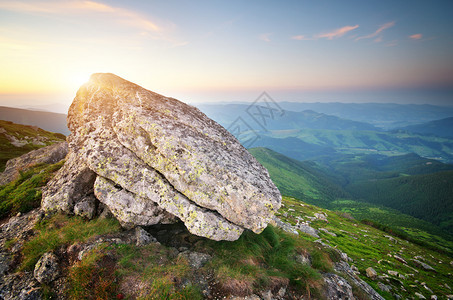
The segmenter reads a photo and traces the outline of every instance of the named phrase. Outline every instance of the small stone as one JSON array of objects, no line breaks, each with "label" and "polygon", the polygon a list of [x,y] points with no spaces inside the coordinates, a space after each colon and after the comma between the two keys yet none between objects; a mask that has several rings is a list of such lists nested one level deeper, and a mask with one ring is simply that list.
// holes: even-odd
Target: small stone
[{"label": "small stone", "polygon": [[398,261],[402,263],[407,264],[407,262],[401,257],[397,255],[393,255],[394,258]]},{"label": "small stone", "polygon": [[427,299],[423,296],[425,295],[420,294],[422,293],[415,292],[415,296],[416,296],[420,299]]},{"label": "small stone", "polygon": [[423,287],[431,293],[433,293],[433,292],[428,286],[427,287],[425,283],[423,286]]},{"label": "small stone", "polygon": [[338,236],[336,234],[331,232],[325,228],[319,228],[319,230],[324,232],[334,237]]},{"label": "small stone", "polygon": [[370,267],[366,269],[366,273],[367,277],[372,278],[370,279],[375,279],[377,276],[377,272],[371,267]]},{"label": "small stone", "polygon": [[305,255],[301,255],[303,254],[297,255],[295,257],[296,262],[300,263],[301,264],[305,264],[310,266],[311,264],[311,258],[309,254],[308,253]]},{"label": "small stone", "polygon": [[381,290],[386,292],[390,292],[392,288],[391,287],[391,286],[383,284],[384,283],[378,282],[378,286],[380,290],[381,288]]},{"label": "small stone", "polygon": [[0,253],[0,278],[6,273],[9,268],[11,264],[11,260],[9,256],[5,253]]},{"label": "small stone", "polygon": [[261,296],[263,300],[273,300],[273,296],[271,290],[269,290],[261,292]]},{"label": "small stone", "polygon": [[298,229],[303,232],[307,234],[316,238],[319,238],[318,231],[310,226],[306,225],[299,225]]},{"label": "small stone", "polygon": [[325,222],[329,221],[327,220],[327,216],[323,213],[315,213],[314,216],[318,219],[323,221],[327,221]]},{"label": "small stone", "polygon": [[412,262],[418,267],[420,267],[424,269],[424,270],[431,271],[435,271],[435,269],[429,265],[416,259],[412,259]]},{"label": "small stone", "polygon": [[138,226],[135,228],[136,246],[144,246],[154,242],[156,242],[158,241],[145,230],[142,227]]},{"label": "small stone", "polygon": [[37,281],[41,283],[49,283],[56,279],[59,274],[59,269],[58,260],[56,256],[51,252],[47,252],[39,259],[35,266],[34,272],[34,276]]},{"label": "small stone", "polygon": [[286,293],[286,287],[281,287],[278,292],[277,295],[281,298],[283,298]]},{"label": "small stone", "polygon": [[323,276],[326,287],[325,290],[325,295],[327,299],[354,299],[351,286],[344,278],[332,273],[328,273]]},{"label": "small stone", "polygon": [[437,300],[438,299],[436,295],[431,295],[430,299],[433,300]]},{"label": "small stone", "polygon": [[388,270],[388,274],[394,276],[398,276],[398,272],[390,270]]},{"label": "small stone", "polygon": [[95,215],[96,211],[96,198],[92,195],[84,198],[79,202],[75,204],[74,209],[74,214],[81,216],[90,220],[91,218],[92,220]]}]

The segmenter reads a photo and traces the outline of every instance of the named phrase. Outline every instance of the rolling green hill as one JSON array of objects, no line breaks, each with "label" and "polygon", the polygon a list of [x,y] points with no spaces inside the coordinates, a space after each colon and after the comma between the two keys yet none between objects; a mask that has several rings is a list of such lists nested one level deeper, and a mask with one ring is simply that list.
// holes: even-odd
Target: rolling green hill
[{"label": "rolling green hill", "polygon": [[347,193],[339,185],[335,183],[336,178],[324,172],[316,163],[310,162],[303,162],[292,159],[266,148],[253,148],[248,150],[269,172],[270,176],[283,195],[290,195],[307,202],[328,208],[329,203],[335,199],[347,197]]},{"label": "rolling green hill", "polygon": [[[266,135],[278,140],[273,140],[273,144],[265,145],[260,145],[272,149],[277,145],[282,148],[284,142],[283,138],[293,137],[301,140],[306,143],[316,145],[322,147],[335,149],[337,153],[348,154],[382,154],[388,156],[400,155],[410,153],[415,153],[420,156],[437,159],[446,162],[453,162],[453,140],[451,139],[397,131],[389,132],[366,131],[350,130],[337,130],[299,129],[301,130],[283,131],[272,131]],[[304,148],[298,149],[301,157],[304,157]],[[292,156],[293,158],[300,159],[297,154]]]},{"label": "rolling green hill", "polygon": [[[351,214],[354,218],[363,219],[369,219],[403,231],[417,239],[440,245],[447,245],[446,239],[453,241],[453,236],[449,235],[453,210],[451,198],[453,187],[452,171],[439,171],[445,169],[451,169],[453,166],[440,163],[431,165],[426,163],[432,161],[413,155],[406,155],[401,157],[363,156],[356,157],[351,155],[342,157],[339,161],[330,161],[330,169],[309,161],[298,161],[266,148],[253,148],[249,150],[261,164],[267,168],[272,179],[283,195],[292,196],[314,205]],[[404,170],[414,170],[427,174],[410,176],[406,174],[401,176],[397,168]],[[423,164],[426,168],[423,172]]]},{"label": "rolling green hill", "polygon": [[381,205],[393,208],[402,212],[427,221],[439,226],[448,232],[453,232],[453,171],[444,171],[439,173],[408,176],[375,180],[370,180],[354,183],[347,186],[347,190],[357,199],[362,199],[367,202]]},{"label": "rolling green hill", "polygon": [[437,120],[421,124],[408,126],[401,128],[402,130],[406,130],[412,132],[424,134],[428,134],[445,137],[453,138],[453,117],[445,118],[446,119]]}]

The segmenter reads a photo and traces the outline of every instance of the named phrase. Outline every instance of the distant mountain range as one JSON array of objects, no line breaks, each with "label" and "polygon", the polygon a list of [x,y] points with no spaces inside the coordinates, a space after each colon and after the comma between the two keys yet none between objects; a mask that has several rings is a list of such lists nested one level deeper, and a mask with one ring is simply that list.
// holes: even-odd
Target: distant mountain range
[{"label": "distant mountain range", "polygon": [[364,122],[354,121],[335,116],[329,115],[311,110],[306,110],[298,112],[289,110],[271,111],[267,108],[262,106],[258,106],[260,111],[251,112],[251,114],[247,113],[250,106],[241,104],[230,104],[226,105],[199,105],[198,108],[227,129],[239,116],[252,128],[259,131],[274,130],[301,129],[307,128],[314,129],[345,130],[367,130],[380,131],[382,130],[368,123]]},{"label": "distant mountain range", "polygon": [[0,120],[4,120],[9,121],[20,124],[37,126],[45,130],[53,132],[60,133],[67,135],[70,133],[67,127],[66,122],[66,115],[64,114],[42,111],[38,111],[23,109],[0,106]]},{"label": "distant mountain range", "polygon": [[405,130],[411,132],[423,134],[427,134],[439,136],[444,137],[453,138],[453,117],[449,117],[444,119],[432,121],[423,124],[408,126],[401,128],[401,130]]},{"label": "distant mountain range", "polygon": [[450,117],[453,117],[453,106],[440,106],[425,104],[421,105],[411,104],[379,103],[308,103],[282,102],[278,104],[283,108],[287,110],[297,111],[310,110],[351,120],[368,123],[386,130],[412,125],[419,124]]},{"label": "distant mountain range", "polygon": [[[331,156],[335,154],[370,154],[401,155],[409,153],[415,153],[424,157],[434,158],[446,162],[453,162],[453,140],[449,137],[443,137],[450,127],[444,122],[435,127],[431,126],[430,134],[418,133],[414,131],[393,129],[389,131],[383,131],[385,127],[401,126],[403,124],[421,123],[425,120],[439,119],[445,116],[453,116],[453,108],[428,105],[409,105],[365,103],[361,104],[331,103],[297,103],[283,102],[278,104],[270,103],[269,107],[243,104],[206,104],[197,106],[209,116],[231,131],[248,147],[266,147],[298,160],[318,159],[322,156]],[[240,135],[233,131],[238,129],[237,123],[242,124]],[[313,111],[318,109],[335,115]],[[298,112],[294,111],[302,108],[306,109]]]}]

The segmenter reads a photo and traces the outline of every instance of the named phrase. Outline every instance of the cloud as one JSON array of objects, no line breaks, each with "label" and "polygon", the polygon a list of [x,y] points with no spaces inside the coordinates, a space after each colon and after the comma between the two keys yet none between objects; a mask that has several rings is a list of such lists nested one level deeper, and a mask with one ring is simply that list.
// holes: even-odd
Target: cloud
[{"label": "cloud", "polygon": [[419,34],[414,34],[409,36],[409,38],[410,38],[414,40],[420,40],[423,36],[422,34],[418,33]]},{"label": "cloud", "polygon": [[259,34],[259,39],[266,42],[270,42],[271,41],[270,39],[270,35],[273,35],[270,33],[264,33],[260,35]]},{"label": "cloud", "polygon": [[73,1],[38,1],[34,2],[16,1],[4,1],[0,2],[0,9],[24,13],[29,13],[55,15],[66,15],[95,14],[103,14],[114,19],[116,21],[127,26],[151,32],[159,32],[163,30],[162,26],[157,25],[156,22],[137,12],[123,8],[109,5],[94,1],[71,0]]},{"label": "cloud", "polygon": [[330,40],[341,37],[348,32],[353,30],[359,27],[359,25],[354,25],[356,26],[346,26],[333,30],[335,31],[319,34],[318,34],[313,37],[318,38],[326,38]]},{"label": "cloud", "polygon": [[382,41],[382,37],[378,37],[384,30],[388,29],[394,26],[396,22],[392,21],[384,24],[379,27],[375,32],[368,35],[358,37],[354,40],[357,41],[363,39],[368,39],[376,37],[377,37],[379,38],[375,39],[375,42],[380,42]]},{"label": "cloud", "polygon": [[297,36],[292,36],[291,39],[296,40],[309,40],[311,39],[307,38],[303,35],[295,35]]}]

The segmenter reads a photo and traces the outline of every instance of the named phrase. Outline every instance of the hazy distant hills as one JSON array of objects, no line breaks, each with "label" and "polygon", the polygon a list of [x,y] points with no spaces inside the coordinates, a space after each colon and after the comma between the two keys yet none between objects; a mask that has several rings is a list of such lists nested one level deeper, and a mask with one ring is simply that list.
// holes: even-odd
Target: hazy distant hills
[{"label": "hazy distant hills", "polygon": [[[406,126],[420,124],[449,117],[453,117],[453,106],[420,105],[410,104],[380,103],[345,103],[333,102],[329,103],[279,102],[278,105],[283,109],[287,111],[300,112],[309,110],[324,114],[354,121],[367,123],[386,130],[398,128]],[[246,110],[252,104],[199,104],[198,107],[209,116],[222,122],[226,120],[228,124],[235,120],[230,115],[237,116],[238,114],[245,115]]]},{"label": "hazy distant hills", "polygon": [[409,104],[381,103],[308,103],[286,102],[282,102],[278,104],[283,108],[287,110],[295,111],[312,110],[317,112],[352,120],[369,123],[375,126],[385,129],[392,129],[410,125],[419,124],[450,117],[453,117],[453,106],[440,106],[424,104],[423,105]]},{"label": "hazy distant hills", "polygon": [[361,104],[345,103],[298,103],[282,102],[277,105],[270,103],[270,108],[263,105],[258,107],[245,104],[205,104],[197,106],[209,116],[234,133],[239,119],[242,124],[240,134],[235,133],[238,138],[248,147],[265,147],[299,160],[318,159],[322,156],[330,156],[338,154],[382,154],[390,156],[412,153],[425,157],[433,158],[446,162],[453,162],[453,139],[449,137],[442,137],[442,132],[448,131],[448,124],[442,121],[442,126],[436,126],[437,136],[430,134],[413,132],[408,130],[396,130],[386,131],[382,128],[391,128],[403,125],[441,119],[446,116],[453,117],[453,107],[444,107],[429,105],[410,105],[365,103]]},{"label": "hazy distant hills", "polygon": [[[255,129],[262,130],[275,130],[298,129],[306,128],[315,129],[346,130],[372,130],[379,131],[382,130],[368,123],[349,120],[332,115],[328,115],[311,110],[306,110],[298,112],[289,110],[279,111],[270,111],[263,106],[261,110],[263,116],[256,113],[253,115],[246,113],[250,105],[238,104],[216,105],[198,105],[197,107],[211,118],[215,120],[227,129],[239,116],[248,124]],[[269,116],[272,112],[272,116],[268,118],[265,116]],[[256,124],[257,119],[261,124]]]},{"label": "hazy distant hills", "polygon": [[403,130],[417,133],[435,135],[437,136],[453,138],[453,117],[442,119],[429,122],[423,124],[407,126],[400,129]]},{"label": "hazy distant hills", "polygon": [[4,120],[9,121],[20,124],[37,126],[45,130],[53,132],[61,133],[66,135],[70,134],[66,124],[66,115],[64,114],[50,112],[30,110],[0,106],[0,120]]}]

